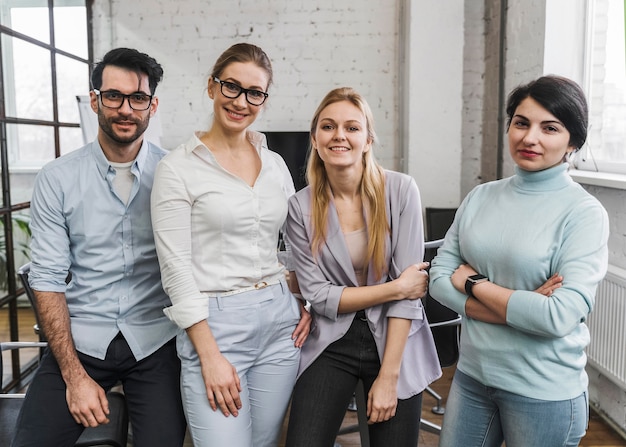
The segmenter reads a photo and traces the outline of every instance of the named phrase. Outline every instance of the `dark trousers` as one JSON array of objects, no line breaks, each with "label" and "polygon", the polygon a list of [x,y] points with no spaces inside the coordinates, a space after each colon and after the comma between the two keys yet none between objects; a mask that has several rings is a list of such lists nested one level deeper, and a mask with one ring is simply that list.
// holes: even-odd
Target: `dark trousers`
[{"label": "dark trousers", "polygon": [[[355,317],[349,331],[339,340],[330,345],[299,378],[294,389],[290,413],[286,443],[286,447],[332,447],[345,415],[348,404],[356,388],[358,380],[362,379],[366,395],[369,391],[380,370],[380,362],[373,337],[366,322]],[[368,425],[371,447],[416,447],[418,442],[422,397],[421,393],[408,399],[398,400],[396,415],[388,421]]]},{"label": "dark trousers", "polygon": [[[77,353],[88,375],[108,392],[118,381],[122,383],[128,407],[130,423],[132,427],[134,447],[179,447],[183,444],[186,427],[180,394],[180,362],[176,354],[175,339],[171,340],[154,353],[138,362],[134,357],[125,339],[120,334],[110,343],[104,360]],[[17,422],[17,432],[12,447],[72,447],[84,429],[82,425],[76,423],[69,411],[66,400],[66,386],[57,363],[51,352],[47,349],[28,391]]]}]

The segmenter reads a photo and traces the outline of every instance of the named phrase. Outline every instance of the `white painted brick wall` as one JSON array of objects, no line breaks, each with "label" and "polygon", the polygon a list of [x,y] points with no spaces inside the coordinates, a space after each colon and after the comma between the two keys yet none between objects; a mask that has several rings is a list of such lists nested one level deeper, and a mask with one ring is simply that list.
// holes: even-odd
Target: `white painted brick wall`
[{"label": "white painted brick wall", "polygon": [[212,104],[205,93],[208,73],[219,54],[232,44],[245,41],[261,46],[272,60],[274,71],[274,84],[270,89],[270,98],[265,111],[255,125],[258,130],[286,131],[308,130],[311,117],[318,103],[331,88],[347,85],[354,87],[364,95],[373,109],[376,127],[381,145],[376,155],[386,167],[395,168],[398,156],[397,139],[398,114],[397,101],[398,57],[396,52],[398,36],[398,1],[342,3],[330,0],[310,1],[288,0],[240,0],[235,2],[154,0],[149,3],[112,0],[94,3],[95,58],[99,58],[111,48],[121,46],[135,47],[154,56],[164,66],[165,78],[158,90],[163,128],[163,147],[172,148],[186,140],[192,131],[208,128]]}]

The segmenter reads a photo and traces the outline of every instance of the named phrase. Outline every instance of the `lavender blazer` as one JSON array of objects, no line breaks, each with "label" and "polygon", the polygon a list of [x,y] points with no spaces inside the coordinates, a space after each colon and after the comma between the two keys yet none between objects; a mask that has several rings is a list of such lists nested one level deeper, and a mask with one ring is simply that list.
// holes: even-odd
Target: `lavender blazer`
[{"label": "lavender blazer", "polygon": [[[331,200],[328,216],[327,240],[315,258],[312,254],[310,244],[312,238],[311,219],[311,187],[306,187],[290,198],[287,222],[287,238],[291,245],[295,268],[301,291],[305,299],[310,302],[313,324],[311,332],[302,348],[299,375],[333,342],[341,338],[349,328],[356,313],[338,314],[338,306],[343,289],[348,286],[357,286],[356,278],[335,207]],[[379,356],[382,360],[386,339],[388,317],[399,317],[413,320],[403,357],[398,384],[398,398],[405,399],[421,392],[427,385],[442,375],[432,335],[424,311],[421,300],[400,300],[365,309],[367,318],[377,346]],[[386,210],[391,231],[386,246],[386,256],[389,262],[389,274],[377,282],[373,277],[373,266],[368,267],[367,285],[375,285],[398,277],[405,268],[422,260],[424,238],[419,191],[411,176],[392,171],[386,171]]]}]

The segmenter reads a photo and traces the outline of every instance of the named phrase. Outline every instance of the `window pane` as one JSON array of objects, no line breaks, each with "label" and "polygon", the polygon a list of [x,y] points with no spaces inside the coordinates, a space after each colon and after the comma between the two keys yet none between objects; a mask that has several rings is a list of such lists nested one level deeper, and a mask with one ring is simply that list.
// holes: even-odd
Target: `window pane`
[{"label": "window pane", "polygon": [[34,45],[7,35],[3,35],[3,63],[5,79],[5,92],[7,116],[22,118],[48,120],[53,120],[50,52]]},{"label": "window pane", "polygon": [[[36,168],[40,167],[47,162],[55,158],[54,143],[54,131],[53,127],[45,126],[7,124],[7,144],[9,152],[9,161],[11,169],[15,167],[24,168]],[[14,199],[12,203],[16,203]]]},{"label": "window pane", "polygon": [[64,127],[59,129],[60,137],[60,145],[61,155],[63,155],[73,151],[83,146],[83,141],[82,132],[81,128],[68,128]]},{"label": "window pane", "polygon": [[[30,250],[29,246],[31,233],[29,228],[30,218],[30,210],[16,212],[12,214],[13,245],[14,249],[13,252],[16,269],[20,266],[28,262],[29,258]],[[7,291],[8,285],[7,281],[8,275],[6,267],[6,258],[2,257],[0,260],[0,293],[3,297]],[[4,252],[6,249],[3,220],[0,220],[0,249]]]},{"label": "window pane", "polygon": [[[31,237],[30,224],[30,210],[28,209],[16,212],[12,214],[13,230],[13,242],[15,263],[16,267],[20,267],[30,260],[30,241]],[[31,184],[34,180],[30,180]]]},{"label": "window pane", "polygon": [[38,170],[28,169],[17,169],[11,168],[10,176],[11,194],[11,198],[12,204],[16,204],[31,201],[34,180]]},{"label": "window pane", "polygon": [[79,111],[76,96],[86,94],[89,90],[89,72],[87,64],[57,54],[56,60],[57,66],[57,85],[58,105],[59,121],[70,123],[80,123]]},{"label": "window pane", "polygon": [[[66,6],[62,7],[56,6],[54,9],[54,19],[55,41],[56,46],[60,49],[86,59],[88,55],[87,25],[86,8],[83,6]],[[66,3],[73,3],[84,4],[84,1],[75,1]]]},{"label": "window pane", "polygon": [[10,0],[2,0],[2,24],[16,31],[46,43],[50,43],[49,12],[48,14],[47,0],[29,0],[27,7],[20,6],[20,1]]},{"label": "window pane", "polygon": [[586,160],[591,170],[594,164],[600,166],[600,170],[606,170],[606,164],[626,163],[626,63],[624,16],[624,0],[595,0],[594,5],[590,74],[591,78],[589,99],[590,105],[590,131],[587,146]]}]

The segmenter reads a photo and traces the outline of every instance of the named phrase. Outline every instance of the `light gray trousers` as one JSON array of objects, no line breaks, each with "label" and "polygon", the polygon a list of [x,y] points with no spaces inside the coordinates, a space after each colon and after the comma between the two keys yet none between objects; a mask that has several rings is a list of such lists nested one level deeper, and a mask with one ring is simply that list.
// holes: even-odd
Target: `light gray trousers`
[{"label": "light gray trousers", "polygon": [[209,298],[209,314],[208,323],[222,353],[236,369],[240,377],[242,406],[237,417],[225,417],[220,410],[214,411],[210,407],[197,353],[186,333],[182,330],[177,339],[177,350],[182,363],[181,390],[186,417],[195,447],[229,446],[234,447],[268,447],[277,445],[283,420],[291,395],[299,364],[300,349],[295,347],[291,337],[300,317],[297,301],[289,291],[285,281],[265,288],[224,297]]}]

